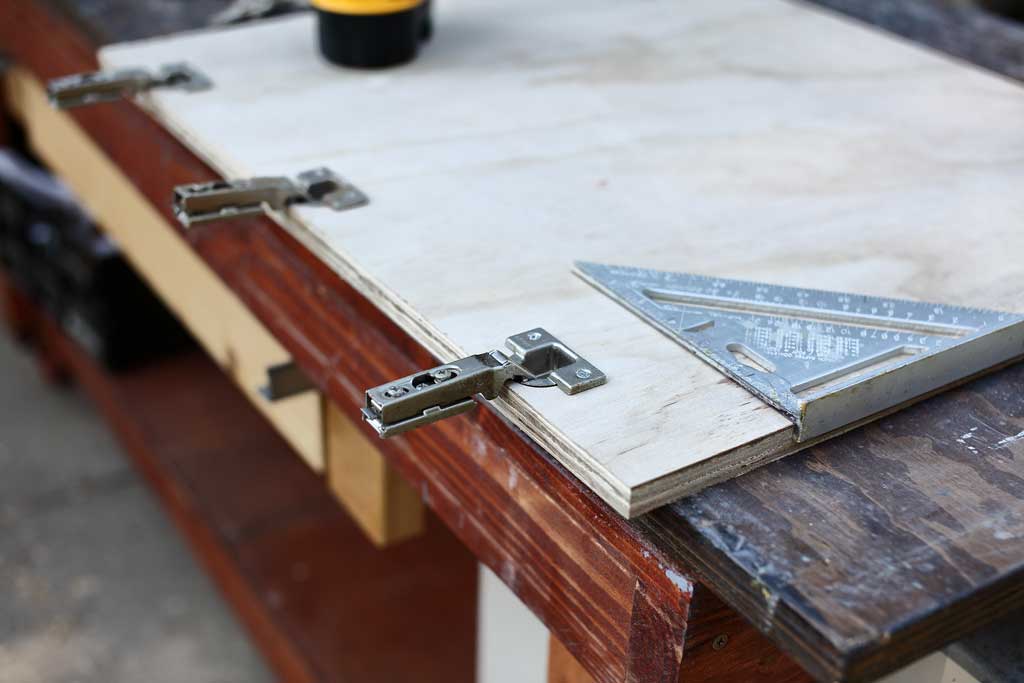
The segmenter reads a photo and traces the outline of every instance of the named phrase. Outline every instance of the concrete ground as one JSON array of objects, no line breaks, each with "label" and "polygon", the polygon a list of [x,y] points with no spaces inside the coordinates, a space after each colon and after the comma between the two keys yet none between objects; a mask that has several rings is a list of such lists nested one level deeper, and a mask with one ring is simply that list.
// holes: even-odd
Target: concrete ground
[{"label": "concrete ground", "polygon": [[156,501],[90,403],[76,391],[55,389],[42,383],[33,358],[0,329],[0,683],[260,683],[274,679]]}]

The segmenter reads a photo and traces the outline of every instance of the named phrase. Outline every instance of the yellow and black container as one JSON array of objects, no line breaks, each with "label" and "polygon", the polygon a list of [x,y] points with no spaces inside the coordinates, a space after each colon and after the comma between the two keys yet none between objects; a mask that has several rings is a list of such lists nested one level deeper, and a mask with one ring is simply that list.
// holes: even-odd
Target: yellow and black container
[{"label": "yellow and black container", "polygon": [[372,68],[392,66],[410,61],[417,55],[420,43],[431,35],[430,0],[310,0],[319,15],[319,39],[321,52],[332,62],[349,67]]}]

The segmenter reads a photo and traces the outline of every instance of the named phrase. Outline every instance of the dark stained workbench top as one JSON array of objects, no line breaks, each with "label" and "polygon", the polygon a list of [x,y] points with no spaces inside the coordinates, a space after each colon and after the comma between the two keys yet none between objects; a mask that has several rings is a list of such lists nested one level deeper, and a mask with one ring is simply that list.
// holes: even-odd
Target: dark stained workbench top
[{"label": "dark stained workbench top", "polygon": [[[820,652],[822,670],[855,658],[854,678],[884,667],[880,662],[919,652],[923,642],[935,647],[985,624],[991,616],[1024,604],[1024,437],[1024,365],[1016,365],[805,452],[651,513],[634,523],[652,544],[681,558],[743,614],[792,652],[798,642],[805,658]],[[963,3],[917,0],[821,0],[817,2],[1018,79],[1024,79],[1024,29]],[[57,0],[103,44],[197,28],[229,3],[224,0]]]},{"label": "dark stained workbench top", "polygon": [[[1024,80],[1024,25],[1007,20],[966,0],[806,0],[810,4],[821,5],[1013,78]],[[52,0],[81,22],[100,44],[141,39],[205,26],[213,15],[231,4],[230,0]]]},{"label": "dark stained workbench top", "polygon": [[[1024,80],[1024,24],[1010,20],[984,8],[975,1],[967,0],[809,0],[809,1],[846,14],[956,57],[1019,80]],[[1014,0],[988,0],[991,5],[1012,6]],[[1018,2],[1018,13],[1024,14],[1024,6]]]}]

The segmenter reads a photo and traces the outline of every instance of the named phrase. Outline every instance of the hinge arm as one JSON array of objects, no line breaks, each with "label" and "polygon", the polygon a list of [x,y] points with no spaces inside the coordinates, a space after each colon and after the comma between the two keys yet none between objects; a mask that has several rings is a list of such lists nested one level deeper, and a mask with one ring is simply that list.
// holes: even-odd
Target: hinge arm
[{"label": "hinge arm", "polygon": [[198,223],[260,213],[266,209],[281,210],[293,204],[323,205],[338,211],[359,207],[369,202],[367,196],[353,185],[325,167],[300,173],[295,180],[285,177],[254,178],[183,185],[174,188],[173,205],[175,215],[185,228]]},{"label": "hinge arm", "polygon": [[154,73],[143,69],[126,69],[114,71],[77,74],[51,80],[46,87],[50,101],[57,109],[66,109],[125,98],[155,88],[175,88],[191,92],[209,89],[213,84],[206,76],[186,64],[170,64],[162,67]]},{"label": "hinge arm", "polygon": [[366,404],[362,412],[365,420],[384,438],[395,436],[420,426],[468,411],[477,405],[473,397],[478,394],[489,400],[496,399],[506,382],[513,381],[532,387],[558,387],[570,395],[604,384],[607,376],[540,327],[508,338],[506,342],[512,355],[496,350],[468,357],[379,386],[366,392]]}]

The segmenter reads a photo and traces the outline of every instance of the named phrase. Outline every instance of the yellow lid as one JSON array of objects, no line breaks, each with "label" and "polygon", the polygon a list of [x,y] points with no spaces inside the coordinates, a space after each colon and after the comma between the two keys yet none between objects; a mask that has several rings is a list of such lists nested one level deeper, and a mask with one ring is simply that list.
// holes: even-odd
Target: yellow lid
[{"label": "yellow lid", "polygon": [[425,0],[311,0],[311,4],[316,8],[324,11],[341,14],[362,15],[375,15],[395,13],[405,11],[419,6]]}]

